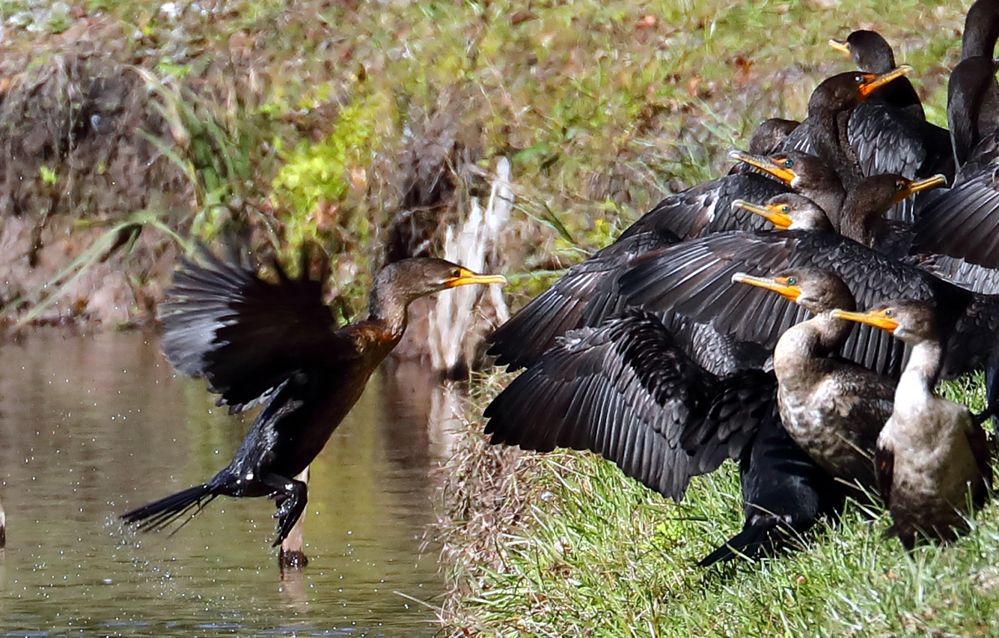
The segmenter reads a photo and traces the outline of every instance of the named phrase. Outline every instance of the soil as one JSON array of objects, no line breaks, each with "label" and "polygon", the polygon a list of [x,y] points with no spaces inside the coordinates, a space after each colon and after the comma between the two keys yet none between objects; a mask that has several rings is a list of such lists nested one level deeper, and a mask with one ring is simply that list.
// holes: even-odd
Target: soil
[{"label": "soil", "polygon": [[[82,19],[62,34],[45,36],[42,46],[7,45],[0,56],[0,150],[3,160],[0,182],[0,292],[4,319],[12,322],[64,280],[56,276],[83,253],[113,225],[139,210],[189,211],[194,198],[191,185],[182,172],[149,139],[171,134],[139,73],[119,27],[106,18]],[[69,283],[61,297],[39,314],[38,321],[49,323],[83,319],[113,325],[146,321],[169,272],[175,251],[170,242],[152,232],[124,232],[94,266]],[[128,251],[120,250],[127,240],[133,243]]]}]

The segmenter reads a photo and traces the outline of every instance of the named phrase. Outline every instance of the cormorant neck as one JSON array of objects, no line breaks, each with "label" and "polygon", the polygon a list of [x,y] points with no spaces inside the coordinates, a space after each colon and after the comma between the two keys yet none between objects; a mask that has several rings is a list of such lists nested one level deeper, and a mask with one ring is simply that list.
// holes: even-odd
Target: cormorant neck
[{"label": "cormorant neck", "polygon": [[859,189],[854,189],[845,197],[840,214],[839,223],[839,233],[844,236],[873,249],[884,222],[883,215],[884,211],[875,210],[863,201],[863,197],[858,195]]},{"label": "cormorant neck", "polygon": [[792,188],[809,199],[825,212],[826,217],[833,230],[838,231],[839,227],[841,210],[844,204],[845,194],[841,184],[832,182],[813,188],[808,185],[792,184]]},{"label": "cormorant neck", "polygon": [[970,7],[966,16],[962,40],[962,61],[971,57],[992,57],[999,34],[999,12],[996,11],[994,0],[979,0]]},{"label": "cormorant neck", "polygon": [[781,336],[775,349],[775,366],[779,360],[783,362],[795,362],[796,367],[804,368],[809,366],[814,359],[823,358],[835,353],[846,340],[851,329],[851,323],[832,318],[830,310],[819,314],[808,320],[792,326]]},{"label": "cormorant neck", "polygon": [[812,142],[816,155],[827,163],[838,175],[844,188],[848,192],[853,190],[862,178],[859,163],[849,144],[847,130],[849,111],[840,112],[823,109],[815,113],[816,125],[812,129]]},{"label": "cormorant neck", "polygon": [[996,123],[994,114],[999,108],[999,87],[994,76],[995,67],[991,58],[976,57],[963,60],[953,71],[948,82],[948,123],[951,133],[952,143],[956,164],[959,167],[965,163],[974,147],[981,139],[984,131],[991,131]]},{"label": "cormorant neck", "polygon": [[410,300],[398,294],[392,286],[376,285],[371,291],[369,299],[369,311],[368,320],[381,322],[395,337],[401,337],[407,326],[407,311]]},{"label": "cormorant neck", "polygon": [[[830,311],[825,311],[818,314],[806,323],[811,324],[816,336],[816,348],[815,353],[822,356],[827,356],[835,353],[846,342],[852,327],[849,323],[832,317]],[[841,308],[850,308],[854,304],[842,304]]]},{"label": "cormorant neck", "polygon": [[912,348],[909,359],[900,378],[896,396],[911,397],[917,393],[931,395],[939,377],[942,364],[942,346],[937,340],[926,340],[915,344]]}]

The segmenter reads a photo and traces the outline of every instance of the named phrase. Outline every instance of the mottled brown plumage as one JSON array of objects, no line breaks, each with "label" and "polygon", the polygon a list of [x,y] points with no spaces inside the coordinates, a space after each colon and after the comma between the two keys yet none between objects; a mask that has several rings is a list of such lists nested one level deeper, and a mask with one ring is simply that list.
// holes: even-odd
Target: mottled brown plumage
[{"label": "mottled brown plumage", "polygon": [[887,331],[912,346],[912,354],[899,381],[894,398],[894,408],[878,438],[875,458],[880,490],[893,518],[891,531],[910,549],[920,537],[948,541],[967,529],[969,506],[980,507],[985,503],[992,480],[984,433],[979,423],[964,406],[939,397],[934,392],[944,354],[934,306],[926,302],[893,301],[883,307],[864,313],[837,311],[832,315],[840,319],[868,324]]}]

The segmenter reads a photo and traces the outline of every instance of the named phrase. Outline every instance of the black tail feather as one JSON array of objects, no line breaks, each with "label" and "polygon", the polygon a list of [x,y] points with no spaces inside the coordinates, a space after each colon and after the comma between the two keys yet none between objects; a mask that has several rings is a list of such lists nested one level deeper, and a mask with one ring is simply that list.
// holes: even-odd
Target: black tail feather
[{"label": "black tail feather", "polygon": [[699,567],[708,567],[719,562],[731,560],[738,557],[754,559],[764,555],[769,555],[788,544],[789,537],[795,533],[772,518],[761,518],[745,525],[742,531],[698,562]]},{"label": "black tail feather", "polygon": [[[218,496],[208,483],[186,489],[123,514],[121,518],[128,524],[135,524],[140,531],[158,531],[168,527],[194,509],[188,520],[201,511],[204,507]],[[186,521],[179,526],[182,527]]]}]

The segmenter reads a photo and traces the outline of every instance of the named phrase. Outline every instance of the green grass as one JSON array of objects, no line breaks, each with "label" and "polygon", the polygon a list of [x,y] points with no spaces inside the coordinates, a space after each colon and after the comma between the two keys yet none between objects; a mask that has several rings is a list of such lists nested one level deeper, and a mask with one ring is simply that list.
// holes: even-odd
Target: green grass
[{"label": "green grass", "polygon": [[[741,504],[736,468],[730,463],[714,474],[694,480],[683,503],[676,505],[623,476],[613,464],[588,454],[558,452],[546,455],[520,454],[505,480],[504,496],[492,514],[500,523],[473,530],[480,550],[473,559],[451,565],[455,595],[444,617],[453,632],[507,636],[770,636],[774,635],[943,636],[996,635],[995,621],[999,616],[999,508],[991,505],[977,515],[972,532],[950,546],[924,546],[908,554],[897,540],[882,538],[890,517],[877,511],[873,520],[852,502],[842,520],[809,536],[807,550],[757,562],[742,561],[705,570],[694,563],[741,528]],[[980,383],[947,384],[946,394],[958,394],[978,410],[983,402]],[[456,458],[458,476],[469,459],[496,453],[474,439]],[[490,390],[470,407],[470,414],[479,415]],[[495,468],[477,459],[476,467]],[[497,479],[492,476],[487,485],[492,490]]]},{"label": "green grass", "polygon": [[[878,28],[896,45],[898,59],[915,66],[914,83],[927,100],[931,119],[944,122],[945,72],[955,61],[963,10],[957,3],[902,0],[891,3],[861,0],[821,9],[821,2],[690,0],[575,0],[571,2],[445,1],[404,3],[234,0],[207,21],[192,9],[174,20],[146,0],[89,0],[82,5],[91,17],[121,28],[87,31],[124,41],[121,55],[144,71],[151,100],[171,129],[154,144],[189,177],[194,193],[189,210],[171,211],[174,230],[204,240],[248,226],[286,257],[301,243],[316,239],[342,261],[340,288],[363,290],[378,263],[387,228],[403,197],[408,152],[424,158],[435,142],[424,120],[453,124],[457,148],[444,159],[449,174],[467,160],[488,172],[500,154],[511,158],[517,205],[503,252],[508,273],[559,269],[604,245],[664,195],[725,171],[724,151],[742,143],[758,121],[774,115],[802,117],[810,88],[824,76],[851,66],[825,44],[830,36],[844,36],[853,25]],[[52,35],[10,28],[5,33],[12,51],[33,52],[49,48]],[[453,176],[459,203],[481,190],[483,182]],[[537,292],[538,284],[529,276],[508,290],[517,303]],[[2,18],[27,8],[29,3],[15,2],[0,10]]]}]

